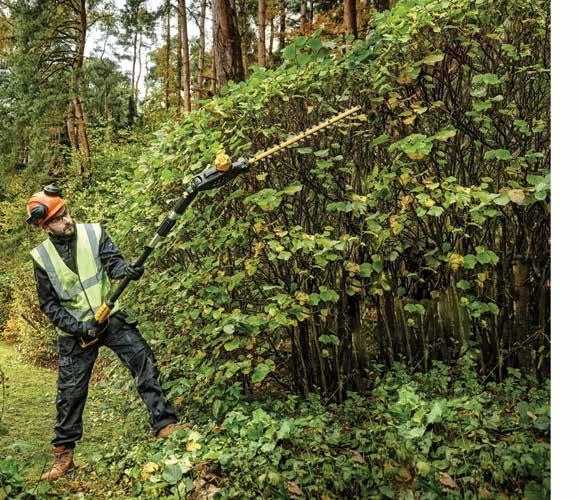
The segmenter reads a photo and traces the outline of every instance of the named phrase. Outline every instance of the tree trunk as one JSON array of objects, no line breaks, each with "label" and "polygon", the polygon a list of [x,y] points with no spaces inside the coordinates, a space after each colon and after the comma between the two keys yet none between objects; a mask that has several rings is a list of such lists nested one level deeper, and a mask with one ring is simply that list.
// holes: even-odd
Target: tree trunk
[{"label": "tree trunk", "polygon": [[80,91],[79,87],[83,64],[85,46],[86,42],[87,20],[85,0],[80,0],[78,6],[78,24],[76,44],[76,48],[74,57],[71,80],[71,93],[72,97],[69,106],[67,125],[71,140],[71,144],[74,149],[79,149],[84,159],[79,163],[78,170],[79,175],[83,173],[83,166],[90,158],[90,149],[83,106],[79,95]]},{"label": "tree trunk", "polygon": [[131,73],[131,95],[135,108],[136,112],[136,89],[135,80],[136,70],[137,50],[138,34],[136,30],[135,30],[133,42],[132,70]]},{"label": "tree trunk", "polygon": [[266,66],[266,36],[265,31],[267,10],[266,7],[266,0],[259,0],[258,5],[258,30],[259,34],[258,41],[258,62],[259,66],[264,67]]},{"label": "tree trunk", "polygon": [[347,34],[352,34],[357,39],[357,19],[356,4],[356,0],[344,0],[344,29]]},{"label": "tree trunk", "polygon": [[197,96],[200,100],[203,96],[202,88],[203,90],[203,76],[205,65],[205,52],[206,48],[205,35],[206,2],[207,0],[201,0],[200,3],[199,35],[199,55],[198,62],[197,85]]},{"label": "tree trunk", "polygon": [[177,105],[180,111],[182,107],[182,69],[183,65],[182,50],[182,27],[181,16],[177,14],[178,25],[177,48],[176,52],[177,58],[176,64],[177,92]]},{"label": "tree trunk", "polygon": [[185,0],[178,0],[178,9],[181,26],[181,31],[182,39],[181,43],[182,47],[182,57],[183,65],[182,72],[183,70],[184,112],[191,112],[190,87],[190,62],[189,55],[188,36]]},{"label": "tree trunk", "polygon": [[285,48],[286,42],[286,0],[280,0],[280,14],[279,37],[279,48],[281,51]]},{"label": "tree trunk", "polygon": [[213,44],[212,52],[211,79],[211,91],[212,95],[216,95],[217,81],[217,74],[216,65],[215,48]]},{"label": "tree trunk", "polygon": [[273,49],[275,30],[274,20],[275,18],[273,9],[271,9],[269,21],[270,21],[270,33],[269,40],[268,55],[268,59],[271,65],[271,63],[273,55]]},{"label": "tree trunk", "polygon": [[75,119],[74,105],[72,99],[69,103],[66,122],[66,126],[69,139],[72,150],[78,150],[78,135],[76,126]]},{"label": "tree trunk", "polygon": [[171,40],[171,29],[170,25],[171,13],[171,1],[167,0],[165,8],[166,10],[166,45],[165,68],[165,108],[168,109],[170,108],[170,62]]},{"label": "tree trunk", "polygon": [[142,41],[143,35],[142,30],[139,34],[138,51],[138,72],[135,81],[135,104],[137,104],[138,100],[139,91],[138,90],[141,76],[142,72],[142,45],[143,45]]},{"label": "tree trunk", "polygon": [[301,0],[300,19],[300,34],[305,34],[305,32],[307,21],[307,0]]},{"label": "tree trunk", "polygon": [[217,82],[220,87],[230,80],[237,82],[241,81],[244,77],[240,38],[237,23],[237,18],[233,0],[213,0],[213,33]]}]

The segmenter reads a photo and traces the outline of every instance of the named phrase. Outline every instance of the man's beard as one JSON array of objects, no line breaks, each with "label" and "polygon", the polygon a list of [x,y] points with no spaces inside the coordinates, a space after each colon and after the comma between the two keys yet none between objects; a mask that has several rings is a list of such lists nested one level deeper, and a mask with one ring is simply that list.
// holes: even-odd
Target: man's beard
[{"label": "man's beard", "polygon": [[71,236],[74,235],[75,229],[74,223],[73,223],[69,225],[71,226],[67,226],[62,229],[58,231],[52,231],[52,234],[59,237],[67,236]]}]

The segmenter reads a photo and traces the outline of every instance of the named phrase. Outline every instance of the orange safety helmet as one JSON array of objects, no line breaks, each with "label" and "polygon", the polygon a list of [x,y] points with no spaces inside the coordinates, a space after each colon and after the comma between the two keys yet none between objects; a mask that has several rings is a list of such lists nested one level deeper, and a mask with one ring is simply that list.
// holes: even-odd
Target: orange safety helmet
[{"label": "orange safety helmet", "polygon": [[42,191],[33,194],[27,204],[27,210],[28,214],[27,223],[42,226],[61,210],[65,206],[65,202],[61,195],[61,190],[56,186],[51,184],[44,187]]}]

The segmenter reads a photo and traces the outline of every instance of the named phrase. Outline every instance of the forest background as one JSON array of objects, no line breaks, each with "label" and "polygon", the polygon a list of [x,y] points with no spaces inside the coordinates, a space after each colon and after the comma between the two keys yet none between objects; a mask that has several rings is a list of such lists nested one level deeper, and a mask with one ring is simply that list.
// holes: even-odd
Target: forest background
[{"label": "forest background", "polygon": [[[156,352],[165,388],[184,416],[198,426],[167,445],[118,441],[94,460],[100,479],[93,487],[133,495],[299,496],[436,498],[441,495],[542,498],[549,493],[550,239],[550,90],[549,3],[538,1],[451,0],[383,2],[264,1],[162,2],[152,7],[138,0],[119,6],[81,0],[0,3],[1,231],[0,287],[2,340],[17,346],[19,355],[36,365],[55,366],[54,331],[38,309],[28,252],[42,237],[23,223],[26,199],[44,183],[58,182],[79,221],[102,221],[127,257],[136,257],[185,184],[224,150],[234,158],[254,153],[353,105],[362,105],[362,113],[267,162],[245,176],[199,198],[123,300]],[[129,411],[138,405],[115,360],[103,358],[97,377],[129,397]],[[4,461],[3,487],[27,494],[16,452]],[[85,54],[88,33],[99,28],[103,50]],[[104,44],[114,44],[116,57],[105,57]],[[188,36],[190,19],[198,28],[198,37]],[[131,66],[128,74],[119,69],[122,58]],[[150,43],[150,65],[141,65]]]}]

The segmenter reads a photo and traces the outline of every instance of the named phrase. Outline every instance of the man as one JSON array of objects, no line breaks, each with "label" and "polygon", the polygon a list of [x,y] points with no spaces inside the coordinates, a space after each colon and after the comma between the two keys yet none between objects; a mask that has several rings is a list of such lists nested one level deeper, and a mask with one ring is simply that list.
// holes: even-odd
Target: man
[{"label": "man", "polygon": [[157,437],[167,437],[188,424],[178,424],[172,405],[165,400],[159,381],[153,353],[125,312],[115,307],[106,323],[98,323],[93,316],[111,290],[110,280],[128,278],[135,281],[141,278],[145,268],[126,263],[101,224],[76,224],[71,217],[57,187],[50,185],[31,197],[27,204],[28,216],[27,222],[41,228],[49,237],[31,252],[40,307],[50,320],[62,333],[58,338],[59,367],[58,372],[57,413],[53,443],[55,459],[52,469],[43,475],[42,479],[50,480],[60,478],[73,466],[73,452],[76,442],[82,437],[82,415],[87,396],[89,380],[100,346],[111,348],[132,374],[136,388],[147,407],[151,426]]}]

